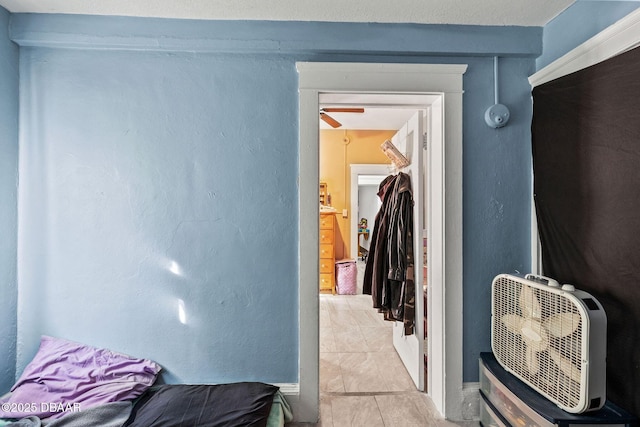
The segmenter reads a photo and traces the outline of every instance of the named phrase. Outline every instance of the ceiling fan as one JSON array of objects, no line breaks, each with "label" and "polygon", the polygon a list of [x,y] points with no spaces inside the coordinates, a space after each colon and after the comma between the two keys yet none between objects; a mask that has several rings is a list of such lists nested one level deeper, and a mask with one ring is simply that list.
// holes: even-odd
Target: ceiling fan
[{"label": "ceiling fan", "polygon": [[342,124],[326,113],[364,113],[364,108],[348,108],[337,107],[333,108],[320,108],[320,118],[332,127],[334,128],[338,128],[342,126]]}]

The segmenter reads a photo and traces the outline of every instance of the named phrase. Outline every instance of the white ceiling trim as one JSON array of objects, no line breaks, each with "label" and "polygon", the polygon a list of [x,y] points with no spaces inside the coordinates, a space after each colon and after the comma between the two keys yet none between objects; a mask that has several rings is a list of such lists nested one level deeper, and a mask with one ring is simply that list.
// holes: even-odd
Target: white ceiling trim
[{"label": "white ceiling trim", "polygon": [[333,0],[263,0],[259,1],[239,0],[136,0],[0,0],[0,5],[15,13],[46,13],[104,15],[214,20],[260,20],[405,23],[473,25],[510,26],[543,26],[572,4],[574,0],[400,0],[393,2],[382,0],[353,1]]},{"label": "white ceiling trim", "polygon": [[529,77],[529,81],[532,87],[545,83],[596,64],[640,45],[640,9],[637,9],[614,24],[607,28],[534,74]]}]

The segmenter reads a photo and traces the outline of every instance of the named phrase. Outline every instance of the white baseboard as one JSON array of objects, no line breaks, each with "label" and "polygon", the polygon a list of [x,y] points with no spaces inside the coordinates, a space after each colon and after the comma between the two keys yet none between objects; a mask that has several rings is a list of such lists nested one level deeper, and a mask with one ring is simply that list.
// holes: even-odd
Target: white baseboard
[{"label": "white baseboard", "polygon": [[272,385],[276,386],[280,388],[280,392],[284,395],[296,395],[300,393],[300,387],[299,383],[273,383]]},{"label": "white baseboard", "polygon": [[[462,421],[479,420],[480,410],[480,396],[479,392],[480,386],[480,382],[474,382],[472,383],[464,383],[462,390],[462,408],[461,412],[462,416]],[[278,386],[282,394],[286,396],[288,401],[294,410],[294,414],[297,414],[296,410],[300,404],[299,399],[300,387],[299,383],[274,383],[273,385]]]}]

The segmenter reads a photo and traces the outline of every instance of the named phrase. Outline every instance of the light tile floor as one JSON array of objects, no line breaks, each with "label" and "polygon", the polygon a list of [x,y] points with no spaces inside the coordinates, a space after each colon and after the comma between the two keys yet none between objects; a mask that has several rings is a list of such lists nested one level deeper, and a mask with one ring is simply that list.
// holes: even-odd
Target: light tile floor
[{"label": "light tile floor", "polygon": [[[320,421],[316,427],[372,427],[376,426],[395,427],[427,426],[438,427],[478,426],[478,422],[455,423],[442,419],[427,395],[418,391],[393,347],[391,329],[391,323],[383,320],[381,315],[372,306],[370,295],[362,295],[362,281],[365,263],[357,260],[358,274],[357,295],[320,295]],[[309,426],[309,424],[293,424],[286,427]]]},{"label": "light tile floor", "polygon": [[383,320],[381,315],[371,307],[371,297],[367,295],[324,295],[320,296],[320,422],[315,426],[328,427],[357,426],[378,426],[395,427],[428,426],[440,427],[451,426],[478,426],[478,422],[454,423],[442,419],[426,394],[418,392],[392,345],[391,323]]}]

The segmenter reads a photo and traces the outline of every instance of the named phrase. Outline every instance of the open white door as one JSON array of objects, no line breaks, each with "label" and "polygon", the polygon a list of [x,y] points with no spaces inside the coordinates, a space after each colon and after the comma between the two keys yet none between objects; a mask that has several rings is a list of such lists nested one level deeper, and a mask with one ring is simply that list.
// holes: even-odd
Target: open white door
[{"label": "open white door", "polygon": [[396,350],[418,390],[423,391],[425,387],[424,352],[424,343],[423,270],[423,258],[424,200],[425,194],[424,189],[423,138],[423,111],[419,110],[394,136],[391,141],[408,159],[411,163],[401,171],[410,175],[414,202],[413,214],[414,222],[413,229],[415,302],[415,333],[411,335],[404,335],[403,322],[394,322],[393,331],[393,343]]}]

